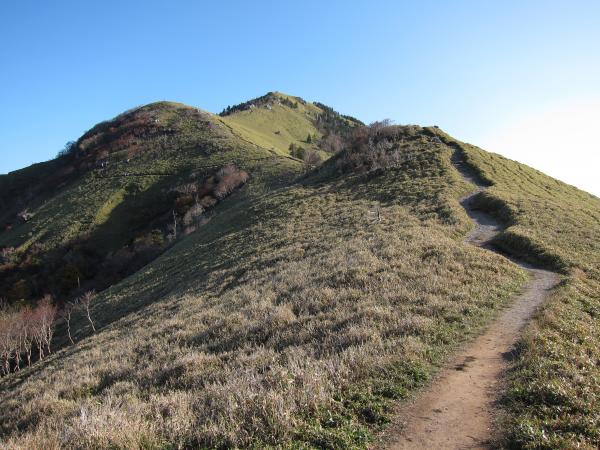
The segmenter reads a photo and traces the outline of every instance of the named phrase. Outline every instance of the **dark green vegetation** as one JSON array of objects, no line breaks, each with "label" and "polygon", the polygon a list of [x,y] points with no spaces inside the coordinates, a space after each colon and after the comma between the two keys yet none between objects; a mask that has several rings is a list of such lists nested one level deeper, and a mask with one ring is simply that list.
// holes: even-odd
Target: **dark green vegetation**
[{"label": "dark green vegetation", "polygon": [[[12,264],[20,265],[37,245],[40,260],[71,245],[92,246],[108,254],[135,250],[136,242],[161,242],[159,250],[135,273],[100,293],[91,309],[98,332],[94,334],[82,314],[73,318],[75,345],[66,346],[64,324],[58,323],[54,348],[63,348],[40,362],[0,380],[0,435],[9,448],[172,448],[225,447],[362,448],[386,421],[393,404],[424,384],[452,350],[487,323],[524,282],[524,272],[498,255],[461,243],[471,224],[457,200],[471,189],[450,165],[453,144],[461,145],[469,163],[493,184],[480,203],[511,225],[498,243],[565,271],[566,280],[524,340],[512,377],[507,403],[511,415],[509,443],[518,446],[591,446],[597,436],[598,331],[588,319],[598,309],[597,249],[585,247],[583,235],[598,245],[599,200],[528,168],[454,141],[437,129],[377,123],[367,127],[324,106],[274,92],[215,116],[181,105],[162,103],[139,108],[91,130],[64,157],[0,179],[14,193],[1,199],[27,198],[10,210],[33,214],[0,235],[0,244],[16,248]],[[194,231],[176,227],[178,235],[165,244],[173,217],[182,220],[197,203],[203,207]],[[26,193],[32,172],[54,177],[57,167],[75,167],[48,188]],[[330,158],[312,172],[288,151],[299,147]],[[217,189],[223,178],[241,180],[243,171],[249,177],[220,196]],[[108,150],[103,157],[78,157],[76,152],[99,147]],[[206,209],[200,202],[207,195],[216,201]],[[580,209],[568,210],[564,201],[577,202]],[[71,262],[61,254],[59,268]],[[558,406],[568,412],[556,420]],[[137,128],[140,113],[145,122]]]}]

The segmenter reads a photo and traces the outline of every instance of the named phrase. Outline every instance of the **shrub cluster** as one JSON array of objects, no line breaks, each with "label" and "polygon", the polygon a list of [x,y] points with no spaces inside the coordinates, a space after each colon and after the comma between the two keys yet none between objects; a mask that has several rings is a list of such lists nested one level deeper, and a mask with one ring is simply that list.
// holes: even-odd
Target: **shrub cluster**
[{"label": "shrub cluster", "polygon": [[68,141],[63,148],[58,152],[57,157],[57,158],[61,158],[72,154],[77,150],[76,142],[72,141]]},{"label": "shrub cluster", "polygon": [[307,152],[305,148],[294,143],[291,143],[289,147],[289,151],[291,156],[298,159],[303,160]]},{"label": "shrub cluster", "polygon": [[18,308],[10,307],[3,302],[0,306],[0,351],[1,365],[0,372],[3,376],[20,370],[24,361],[29,368],[36,357],[41,360],[52,352],[52,342],[57,322],[60,318],[64,321],[69,342],[74,343],[71,331],[71,318],[74,311],[79,310],[84,314],[92,329],[95,333],[96,329],[91,314],[91,306],[96,296],[95,291],[88,291],[73,301],[65,303],[60,310],[54,302],[52,296],[46,295],[39,300],[33,307],[29,306]]},{"label": "shrub cluster", "polygon": [[12,310],[6,307],[0,310],[0,355],[2,359],[1,372],[3,376],[13,371],[19,371],[23,357],[29,367],[32,361],[32,353],[35,347],[39,359],[43,359],[45,355],[51,353],[51,344],[57,312],[56,306],[52,304],[51,296],[44,296],[34,308],[26,307],[19,310]]},{"label": "shrub cluster", "polygon": [[392,125],[390,119],[372,123],[368,126],[357,127],[353,131],[348,148],[342,152],[336,162],[337,168],[342,172],[363,172],[399,166],[405,162],[410,155],[402,151],[402,145],[410,140],[423,139],[420,127],[412,126],[398,126]]},{"label": "shrub cluster", "polygon": [[329,106],[316,102],[315,106],[319,107],[322,111],[316,118],[316,125],[323,137],[318,143],[321,150],[330,153],[337,153],[349,144],[352,138],[353,132],[355,128],[365,126],[362,122],[350,116],[342,115]]},{"label": "shrub cluster", "polygon": [[249,178],[249,174],[232,163],[222,167],[214,174],[199,182],[188,183],[174,188],[178,195],[172,215],[172,220],[169,230],[169,240],[175,239],[179,230],[186,234],[193,232],[197,227],[205,222],[204,213],[212,208],[246,183]]},{"label": "shrub cluster", "polygon": [[305,171],[311,170],[317,166],[322,162],[321,156],[315,151],[310,149],[306,149],[293,143],[289,147],[290,155],[294,157],[303,161]]}]

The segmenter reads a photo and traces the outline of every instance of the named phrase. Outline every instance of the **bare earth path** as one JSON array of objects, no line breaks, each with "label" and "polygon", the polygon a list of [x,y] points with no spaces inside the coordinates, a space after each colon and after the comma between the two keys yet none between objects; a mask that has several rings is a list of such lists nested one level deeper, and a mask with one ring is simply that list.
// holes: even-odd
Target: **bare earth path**
[{"label": "bare earth path", "polygon": [[[379,444],[381,448],[396,449],[489,449],[494,412],[500,380],[508,362],[508,357],[523,327],[559,280],[557,274],[534,267],[516,259],[511,260],[530,272],[531,279],[509,308],[503,311],[498,319],[488,328],[486,332],[459,352],[441,372],[432,385],[412,402],[399,410],[398,419],[387,431]],[[452,162],[464,178],[478,186],[477,190],[461,200],[461,204],[475,223],[475,228],[466,238],[467,242],[494,251],[488,242],[503,229],[498,222],[489,215],[474,208],[472,199],[486,187],[461,161],[456,151]]]}]

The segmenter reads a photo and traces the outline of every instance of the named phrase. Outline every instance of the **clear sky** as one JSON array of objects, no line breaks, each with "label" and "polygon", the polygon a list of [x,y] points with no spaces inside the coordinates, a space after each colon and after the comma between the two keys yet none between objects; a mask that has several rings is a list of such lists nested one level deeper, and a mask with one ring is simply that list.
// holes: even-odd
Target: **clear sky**
[{"label": "clear sky", "polygon": [[216,112],[227,106],[276,90],[329,104],[338,110],[367,122],[388,117],[399,123],[437,124],[455,137],[528,164],[569,183],[600,196],[600,18],[600,0],[579,1],[374,1],[151,1],[22,1],[0,2],[0,174],[53,157],[66,141],[78,138],[86,129],[131,107],[161,99],[178,101]]}]

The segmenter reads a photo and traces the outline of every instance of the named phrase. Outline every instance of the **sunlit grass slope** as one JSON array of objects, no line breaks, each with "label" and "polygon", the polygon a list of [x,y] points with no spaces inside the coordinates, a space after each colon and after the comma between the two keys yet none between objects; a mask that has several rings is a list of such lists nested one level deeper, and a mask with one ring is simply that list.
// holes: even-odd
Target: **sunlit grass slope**
[{"label": "sunlit grass slope", "polygon": [[[102,246],[117,248],[131,236],[126,229],[134,219],[133,214],[140,211],[126,206],[128,202],[142,202],[145,196],[150,204],[175,186],[214,171],[219,167],[232,162],[251,173],[254,189],[246,192],[252,194],[264,191],[288,181],[300,170],[300,164],[289,158],[278,158],[267,150],[239,138],[216,116],[181,104],[163,102],[143,107],[154,122],[158,122],[164,131],[158,134],[128,142],[107,157],[108,166],[101,170],[96,167],[86,171],[62,187],[37,196],[25,204],[33,216],[31,220],[0,234],[0,245],[17,247],[22,252],[35,243],[41,244],[46,251],[68,243],[84,233],[94,233]],[[19,173],[6,175],[1,181],[10,186],[19,185],[21,179],[25,180],[17,194],[26,198],[27,178]],[[58,160],[37,165],[41,168],[59,166]]]},{"label": "sunlit grass slope", "polygon": [[67,347],[32,368],[0,380],[0,431],[7,445],[19,448],[172,448],[231,447],[360,448],[366,446],[372,432],[385,422],[393,402],[406,397],[426,380],[449,352],[485,324],[522,284],[525,273],[502,257],[461,242],[471,224],[456,200],[471,189],[450,166],[450,148],[433,141],[427,133],[414,127],[392,145],[402,161],[390,168],[359,174],[323,173],[244,201],[229,199],[215,219],[183,240],[139,272],[99,296],[93,309],[99,332],[91,336],[82,318],[77,319],[76,345]]},{"label": "sunlit grass slope", "polygon": [[520,345],[520,351],[511,373],[509,389],[505,400],[510,417],[507,445],[519,448],[551,449],[596,448],[600,440],[600,199],[549,177],[534,169],[466,144],[457,143],[463,151],[467,159],[492,185],[481,199],[481,205],[495,213],[510,226],[498,239],[498,245],[564,272],[567,278],[528,328]]},{"label": "sunlit grass slope", "polygon": [[[66,244],[83,234],[94,233],[101,245],[116,249],[131,237],[126,228],[137,218],[131,216],[139,209],[130,207],[132,202],[143,203],[145,197],[150,202],[174,187],[215,170],[219,167],[232,162],[251,174],[251,189],[246,189],[246,194],[252,195],[262,193],[291,180],[301,169],[301,162],[289,156],[289,148],[292,143],[307,149],[318,150],[316,141],[321,135],[316,126],[316,118],[322,112],[320,108],[299,98],[279,93],[267,94],[265,104],[222,117],[178,103],[162,102],[152,104],[127,112],[115,119],[143,114],[150,125],[160,127],[158,132],[126,141],[111,143],[111,153],[106,158],[107,166],[100,170],[96,166],[72,175],[58,186],[41,186],[37,190],[33,188],[42,180],[73,169],[61,159],[49,161],[0,177],[1,201],[6,204],[19,203],[17,209],[6,207],[0,212],[0,216],[26,208],[33,217],[25,223],[19,223],[0,233],[0,246],[16,247],[18,251],[24,252],[37,243],[45,252]],[[93,146],[97,141],[88,144],[95,131],[112,125],[109,120],[91,129],[79,142]],[[305,142],[310,134],[313,143]],[[319,151],[323,158],[329,157],[326,153]]]},{"label": "sunlit grass slope", "polygon": [[[271,93],[263,103],[246,110],[235,112],[220,119],[229,126],[234,133],[246,140],[280,155],[289,155],[289,146],[293,143],[308,149],[318,150],[316,140],[322,136],[315,124],[317,117],[322,111],[312,103],[308,103],[299,98],[280,93]],[[309,135],[313,138],[311,143],[306,142]]]}]

